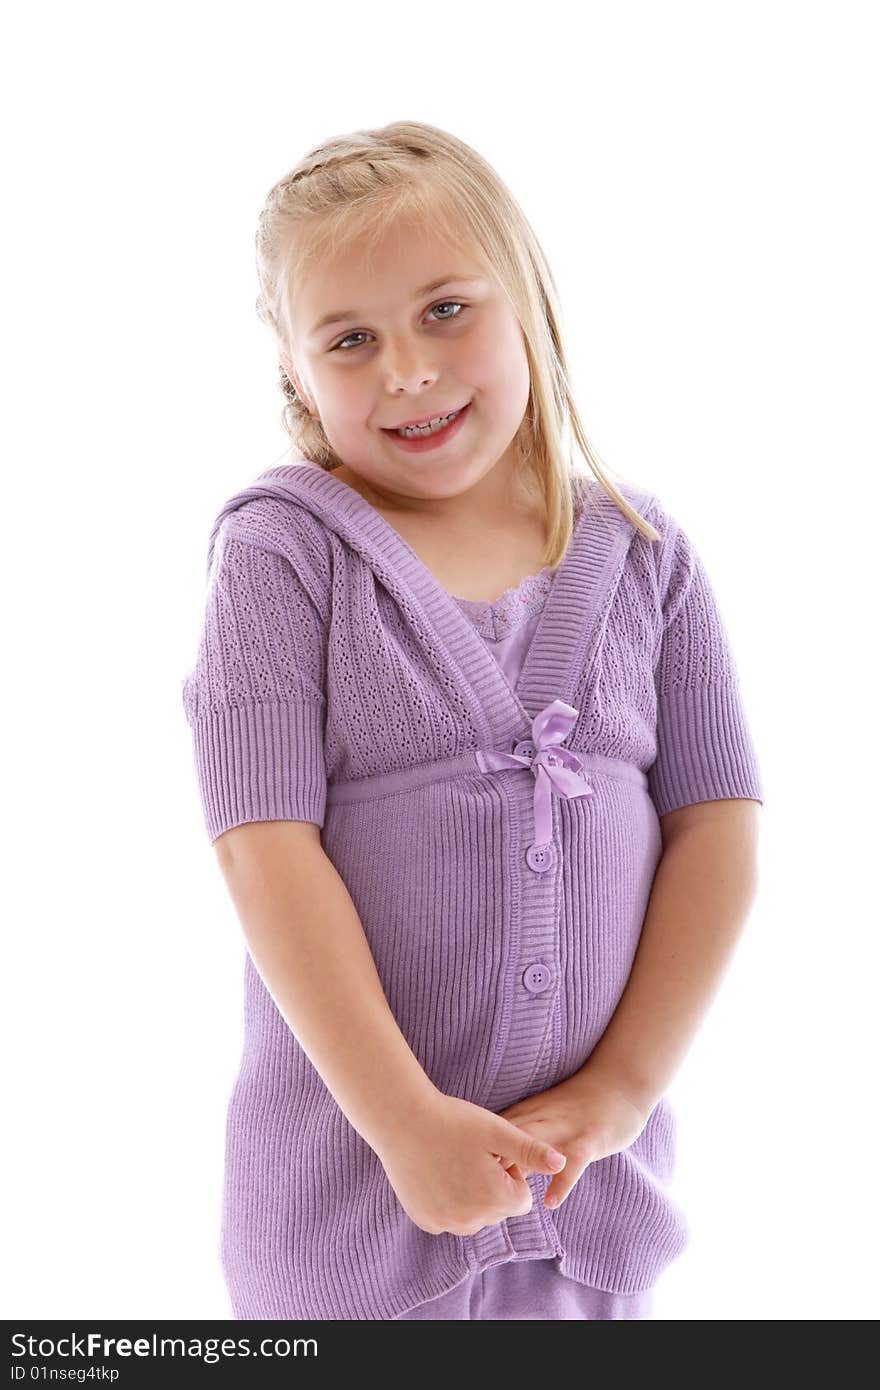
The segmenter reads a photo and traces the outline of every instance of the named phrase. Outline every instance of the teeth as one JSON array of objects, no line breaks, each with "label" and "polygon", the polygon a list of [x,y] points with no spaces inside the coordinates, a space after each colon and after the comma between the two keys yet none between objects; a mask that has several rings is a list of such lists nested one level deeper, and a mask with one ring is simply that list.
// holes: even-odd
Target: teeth
[{"label": "teeth", "polygon": [[397,429],[396,432],[402,437],[413,437],[432,434],[443,428],[460,414],[460,411],[456,411],[449,415],[437,417],[422,425]]}]

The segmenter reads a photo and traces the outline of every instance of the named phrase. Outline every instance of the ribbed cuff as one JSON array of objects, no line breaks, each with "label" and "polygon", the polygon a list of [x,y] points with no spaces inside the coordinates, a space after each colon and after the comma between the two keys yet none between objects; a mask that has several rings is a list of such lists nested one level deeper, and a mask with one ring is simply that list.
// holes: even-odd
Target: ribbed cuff
[{"label": "ribbed cuff", "polygon": [[657,703],[657,759],[647,773],[650,793],[658,815],[698,802],[726,798],[754,798],[763,804],[764,794],[754,747],[737,683],[672,692]]},{"label": "ribbed cuff", "polygon": [[324,757],[324,702],[305,698],[295,702],[269,701],[225,708],[200,716],[192,726],[193,748],[206,828],[211,842],[226,830],[244,822],[290,819],[324,824],[327,785]]}]

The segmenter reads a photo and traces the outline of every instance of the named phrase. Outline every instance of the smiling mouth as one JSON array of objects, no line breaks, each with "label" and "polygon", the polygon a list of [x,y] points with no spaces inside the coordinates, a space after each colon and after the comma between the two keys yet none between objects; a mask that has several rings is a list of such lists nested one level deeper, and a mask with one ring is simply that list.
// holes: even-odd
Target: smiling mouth
[{"label": "smiling mouth", "polygon": [[443,413],[437,412],[417,422],[408,422],[395,427],[383,427],[384,432],[397,434],[404,430],[417,431],[426,436],[434,432],[438,432],[452,422],[471,402],[466,402],[462,406]]}]

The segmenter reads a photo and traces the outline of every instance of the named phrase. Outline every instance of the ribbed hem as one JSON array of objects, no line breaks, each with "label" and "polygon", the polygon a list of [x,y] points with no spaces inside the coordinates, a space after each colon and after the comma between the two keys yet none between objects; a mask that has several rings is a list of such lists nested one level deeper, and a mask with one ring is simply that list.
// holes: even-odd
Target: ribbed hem
[{"label": "ribbed hem", "polygon": [[305,698],[297,702],[269,701],[225,708],[199,717],[192,726],[193,748],[205,822],[211,842],[226,830],[240,823],[267,820],[304,820],[323,826],[326,801],[326,778],[323,745],[324,701]]},{"label": "ribbed hem", "polygon": [[658,702],[657,721],[657,759],[648,772],[649,788],[658,816],[696,802],[727,798],[753,798],[763,803],[764,795],[755,753],[737,683],[672,692]]}]

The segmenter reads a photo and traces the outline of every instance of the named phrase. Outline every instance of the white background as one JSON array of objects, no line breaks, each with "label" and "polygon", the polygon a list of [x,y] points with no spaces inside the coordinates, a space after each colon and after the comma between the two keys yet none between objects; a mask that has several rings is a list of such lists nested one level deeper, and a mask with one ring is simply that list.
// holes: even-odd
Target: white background
[{"label": "white background", "polygon": [[243,937],[203,826],[179,684],[196,656],[209,528],[223,500],[286,455],[272,341],[254,312],[253,232],[267,189],[321,138],[406,117],[446,127],[487,156],[520,201],[547,253],[560,289],[577,396],[587,432],[611,474],[656,492],[698,544],[730,632],[765,785],[759,898],[717,1000],[670,1092],[679,1123],[675,1192],[693,1232],[689,1249],[660,1276],[657,1319],[869,1319],[877,1317],[877,723],[876,644],[878,293],[876,6],[847,3],[547,3],[535,5],[42,5],[7,17],[1,94],[6,138],[3,276],[5,759],[3,1047],[7,1117],[2,1308],[4,1318],[229,1318],[217,1253],[226,1105],[240,1056]]}]

